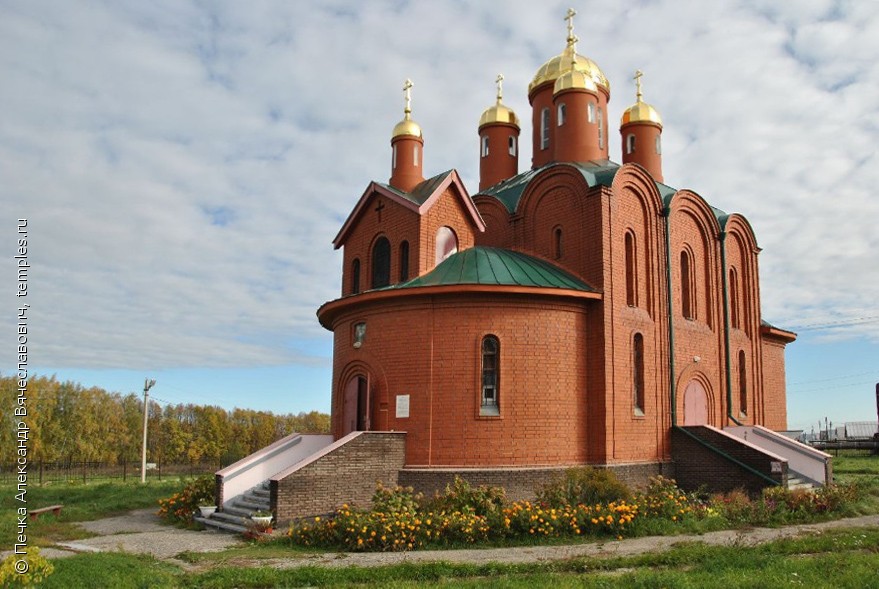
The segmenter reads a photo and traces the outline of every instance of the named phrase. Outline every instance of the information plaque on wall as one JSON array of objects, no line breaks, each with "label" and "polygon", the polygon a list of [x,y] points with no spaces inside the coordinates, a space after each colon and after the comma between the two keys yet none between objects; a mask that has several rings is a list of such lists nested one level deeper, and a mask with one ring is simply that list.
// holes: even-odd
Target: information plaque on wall
[{"label": "information plaque on wall", "polygon": [[396,418],[409,418],[409,409],[410,395],[396,395]]}]

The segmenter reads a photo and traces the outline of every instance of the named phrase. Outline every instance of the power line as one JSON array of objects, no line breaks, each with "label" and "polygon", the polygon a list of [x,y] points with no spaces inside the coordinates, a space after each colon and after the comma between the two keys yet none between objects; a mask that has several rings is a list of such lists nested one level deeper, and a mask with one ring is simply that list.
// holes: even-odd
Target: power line
[{"label": "power line", "polygon": [[844,375],[822,379],[811,380],[792,382],[788,384],[791,386],[805,384],[809,384],[839,380],[872,374],[876,374],[879,375],[879,372],[871,370],[863,372]]},{"label": "power line", "polygon": [[872,323],[879,322],[879,316],[867,316],[863,317],[841,320],[830,322],[807,324],[797,326],[793,326],[790,328],[798,332],[807,331],[830,329],[837,327],[841,327],[854,326]]}]

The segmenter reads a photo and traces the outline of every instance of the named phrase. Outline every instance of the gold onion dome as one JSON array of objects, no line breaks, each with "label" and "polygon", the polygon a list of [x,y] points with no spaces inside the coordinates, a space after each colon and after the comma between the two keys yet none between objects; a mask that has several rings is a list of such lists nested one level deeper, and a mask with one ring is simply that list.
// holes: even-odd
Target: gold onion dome
[{"label": "gold onion dome", "polygon": [[412,136],[422,138],[422,129],[415,121],[411,119],[411,96],[410,91],[413,86],[412,80],[407,79],[403,88],[405,101],[404,116],[403,120],[396,124],[392,133],[392,139],[402,136]]},{"label": "gold onion dome", "polygon": [[[606,77],[597,64],[587,57],[577,54],[576,49],[577,38],[573,32],[573,17],[577,14],[573,9],[569,9],[565,18],[568,30],[567,45],[563,52],[544,63],[537,71],[528,88],[529,94],[537,87],[548,82],[555,82],[565,74],[573,71],[581,73],[592,82],[594,86],[601,87],[610,93],[610,85]],[[561,84],[579,83],[582,79],[578,76],[572,75],[570,80],[564,82]],[[584,87],[583,86],[565,86],[562,90],[571,87]],[[558,86],[553,91],[559,91]],[[587,84],[586,88],[591,88]]]},{"label": "gold onion dome", "polygon": [[593,92],[597,92],[597,86],[595,81],[589,73],[577,69],[578,61],[576,53],[572,52],[572,59],[571,68],[556,79],[554,85],[553,93],[554,95],[562,91],[572,89],[585,89]]},{"label": "gold onion dome", "polygon": [[479,120],[479,128],[486,124],[499,123],[504,123],[513,125],[519,128],[519,120],[513,110],[502,103],[502,87],[503,75],[500,73],[496,79],[497,88],[497,98],[496,104],[484,110]]},{"label": "gold onion dome", "polygon": [[644,122],[648,122],[653,123],[662,127],[662,120],[657,110],[651,105],[643,101],[643,96],[641,86],[642,71],[638,70],[633,78],[636,80],[637,92],[637,102],[625,110],[621,118],[620,127],[629,123]]}]

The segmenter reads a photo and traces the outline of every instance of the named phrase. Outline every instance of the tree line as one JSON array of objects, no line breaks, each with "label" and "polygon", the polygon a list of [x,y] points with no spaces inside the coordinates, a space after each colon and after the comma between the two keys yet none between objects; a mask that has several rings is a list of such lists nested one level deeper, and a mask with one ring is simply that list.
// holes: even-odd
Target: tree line
[{"label": "tree line", "polygon": [[[27,424],[30,429],[29,461],[90,461],[116,464],[125,461],[140,461],[142,449],[143,421],[143,401],[141,395],[110,392],[98,387],[86,388],[75,382],[60,382],[54,377],[33,376],[28,381]],[[218,406],[187,404],[161,405],[151,399],[148,412],[148,461],[160,464],[189,463],[210,463],[227,465],[291,433],[325,433],[329,431],[329,415],[317,411],[278,415],[270,412],[236,408],[229,411]],[[13,376],[0,376],[0,463],[14,463],[16,446],[15,434],[16,424],[20,419],[13,414],[19,382]]]}]

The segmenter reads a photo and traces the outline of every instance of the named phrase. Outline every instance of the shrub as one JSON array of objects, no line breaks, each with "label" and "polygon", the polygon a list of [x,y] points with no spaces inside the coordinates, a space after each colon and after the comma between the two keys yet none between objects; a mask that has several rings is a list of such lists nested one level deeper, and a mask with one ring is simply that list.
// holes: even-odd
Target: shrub
[{"label": "shrub", "polygon": [[613,472],[607,469],[597,469],[590,467],[578,467],[565,470],[564,474],[548,483],[537,491],[537,500],[553,507],[562,507],[566,505],[594,505],[628,500],[631,496],[631,492],[627,486],[619,480]]},{"label": "shrub", "polygon": [[412,487],[408,487],[396,486],[392,488],[386,488],[378,481],[375,493],[372,498],[373,511],[388,513],[415,512],[423,498],[421,494],[414,494]]},{"label": "shrub", "polygon": [[0,587],[28,587],[39,586],[54,570],[54,566],[44,557],[40,555],[38,547],[29,547],[26,555],[11,554],[0,563]]},{"label": "shrub", "polygon": [[464,512],[471,511],[477,515],[486,516],[498,513],[505,503],[505,491],[499,487],[482,486],[474,487],[467,481],[456,476],[452,484],[446,486],[444,493],[436,495],[429,503],[429,508],[438,512]]},{"label": "shrub", "polygon": [[160,499],[158,515],[170,522],[187,524],[191,523],[200,503],[204,501],[210,501],[210,505],[214,504],[215,479],[211,476],[207,475],[195,479],[184,486],[182,490],[166,499]]}]

